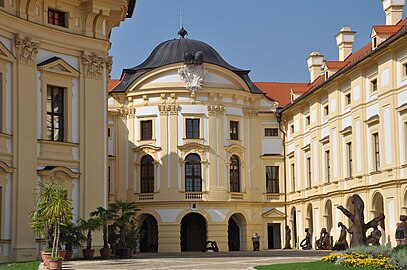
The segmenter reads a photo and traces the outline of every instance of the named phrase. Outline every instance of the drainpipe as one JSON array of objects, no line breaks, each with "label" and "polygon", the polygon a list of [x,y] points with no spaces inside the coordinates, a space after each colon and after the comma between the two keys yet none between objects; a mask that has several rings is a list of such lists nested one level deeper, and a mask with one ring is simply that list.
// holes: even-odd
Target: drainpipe
[{"label": "drainpipe", "polygon": [[288,221],[287,202],[287,192],[286,173],[286,156],[285,143],[286,133],[283,131],[282,126],[282,109],[284,109],[280,107],[278,108],[277,108],[275,113],[277,121],[279,125],[279,129],[280,131],[283,135],[283,140],[282,144],[283,150],[284,170],[284,201],[285,215],[286,213],[285,220],[285,225],[288,225]]}]

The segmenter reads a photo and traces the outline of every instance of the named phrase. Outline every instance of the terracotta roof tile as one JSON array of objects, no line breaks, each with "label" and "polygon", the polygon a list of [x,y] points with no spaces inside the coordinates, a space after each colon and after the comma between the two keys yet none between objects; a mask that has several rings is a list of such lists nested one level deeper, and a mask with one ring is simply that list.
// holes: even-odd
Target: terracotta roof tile
[{"label": "terracotta roof tile", "polygon": [[286,106],[291,103],[291,89],[295,93],[303,93],[307,92],[310,88],[309,83],[295,83],[275,82],[254,82],[255,85],[261,90],[266,93],[266,96],[278,102],[280,107]]},{"label": "terracotta roof tile", "polygon": [[120,82],[120,80],[118,79],[109,79],[108,84],[108,92],[110,93]]},{"label": "terracotta roof tile", "polygon": [[374,31],[378,34],[381,35],[381,34],[386,35],[392,35],[400,31],[403,26],[399,24],[397,25],[377,25],[373,26]]},{"label": "terracotta roof tile", "polygon": [[326,61],[325,63],[328,69],[331,70],[339,70],[346,66],[349,63],[345,61]]}]

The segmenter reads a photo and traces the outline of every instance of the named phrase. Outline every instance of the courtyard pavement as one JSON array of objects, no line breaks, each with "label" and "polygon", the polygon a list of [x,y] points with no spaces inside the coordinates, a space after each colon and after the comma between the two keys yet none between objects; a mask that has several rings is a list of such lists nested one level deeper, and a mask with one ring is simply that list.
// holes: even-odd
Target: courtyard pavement
[{"label": "courtyard pavement", "polygon": [[82,260],[64,262],[63,270],[100,270],[108,269],[111,270],[131,270],[135,269],[152,270],[173,270],[171,269],[180,270],[191,269],[204,270],[209,269],[213,270],[240,269],[253,269],[254,266],[296,262],[308,262],[318,260],[322,257],[330,253],[329,251],[311,251],[289,250],[270,250],[272,251],[244,252],[233,252],[217,253],[209,252],[205,253],[199,252],[167,253],[141,253],[135,254],[134,258],[130,259],[92,260],[88,261]]}]

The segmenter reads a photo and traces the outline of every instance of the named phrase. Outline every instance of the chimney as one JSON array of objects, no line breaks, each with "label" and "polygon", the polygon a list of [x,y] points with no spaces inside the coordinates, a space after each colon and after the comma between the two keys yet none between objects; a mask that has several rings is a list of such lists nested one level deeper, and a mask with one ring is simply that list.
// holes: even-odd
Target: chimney
[{"label": "chimney", "polygon": [[352,48],[355,38],[355,33],[357,32],[352,31],[350,27],[343,27],[340,31],[336,36],[336,39],[337,45],[339,49],[339,61],[344,61],[352,52]]},{"label": "chimney", "polygon": [[308,58],[307,59],[308,68],[310,73],[310,81],[312,82],[319,76],[323,73],[322,66],[323,68],[324,59],[323,55],[322,55],[318,52],[312,52]]},{"label": "chimney", "polygon": [[403,17],[403,8],[405,5],[405,0],[382,0],[383,8],[384,11],[386,15],[386,25],[396,25]]}]

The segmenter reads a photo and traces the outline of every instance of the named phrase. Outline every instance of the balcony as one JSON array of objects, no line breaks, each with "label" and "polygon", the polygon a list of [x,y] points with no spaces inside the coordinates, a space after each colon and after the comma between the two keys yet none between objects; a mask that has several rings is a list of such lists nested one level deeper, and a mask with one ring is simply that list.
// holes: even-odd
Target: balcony
[{"label": "balcony", "polygon": [[204,195],[203,192],[185,192],[185,199],[188,200],[202,200],[204,199]]},{"label": "balcony", "polygon": [[284,194],[276,193],[267,193],[262,195],[265,197],[263,197],[265,201],[273,202],[278,201],[282,201],[284,198]]},{"label": "balcony", "polygon": [[149,201],[154,200],[154,193],[142,193],[144,194],[139,194],[138,196],[138,200],[141,201]]}]

